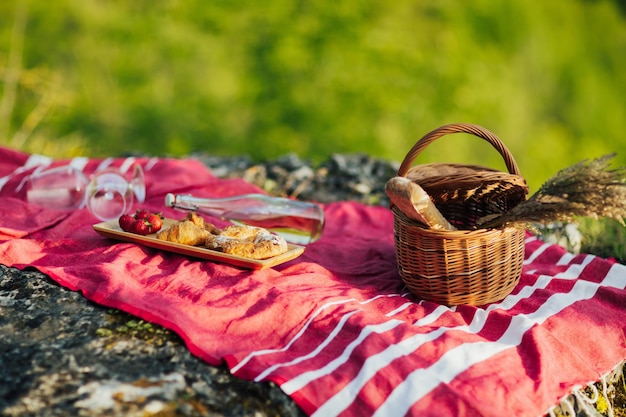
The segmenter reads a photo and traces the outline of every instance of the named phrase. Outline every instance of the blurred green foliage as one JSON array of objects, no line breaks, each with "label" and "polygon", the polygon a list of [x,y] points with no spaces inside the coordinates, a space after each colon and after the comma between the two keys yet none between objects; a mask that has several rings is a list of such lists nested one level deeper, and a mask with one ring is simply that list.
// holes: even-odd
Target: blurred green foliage
[{"label": "blurred green foliage", "polygon": [[[336,152],[361,152],[399,162],[418,138],[440,125],[453,122],[477,123],[496,133],[509,147],[533,190],[557,170],[584,159],[618,151],[617,163],[625,163],[626,132],[626,17],[617,0],[492,1],[346,0],[288,1],[212,0],[5,0],[0,3],[0,68],[3,79],[0,109],[0,144],[59,157],[76,155],[108,156],[137,151],[152,154],[181,156],[197,150],[221,155],[247,154],[260,161],[293,152],[316,163]],[[448,161],[475,163],[504,169],[500,156],[479,139],[455,135],[434,142],[415,162]]]}]

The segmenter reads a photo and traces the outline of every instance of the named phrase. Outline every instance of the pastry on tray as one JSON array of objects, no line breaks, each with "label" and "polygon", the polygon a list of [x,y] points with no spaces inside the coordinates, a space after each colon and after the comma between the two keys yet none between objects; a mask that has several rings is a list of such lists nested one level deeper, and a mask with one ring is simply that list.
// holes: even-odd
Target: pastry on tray
[{"label": "pastry on tray", "polygon": [[161,240],[195,246],[201,246],[228,254],[240,256],[252,259],[265,259],[280,255],[288,251],[288,245],[284,238],[273,234],[264,228],[241,225],[231,225],[221,230],[193,212],[189,212],[185,218],[158,232],[156,237]]},{"label": "pastry on tray", "polygon": [[232,225],[224,228],[219,235],[212,234],[207,237],[205,244],[207,248],[221,251],[230,254],[255,259],[264,259],[276,256],[281,254],[287,252],[288,248],[287,242],[280,236],[274,235],[265,229],[257,227]]},{"label": "pastry on tray", "polygon": [[198,216],[194,213],[190,212],[185,219],[180,220],[169,227],[158,232],[156,237],[161,240],[194,246],[203,245],[207,237],[213,232],[219,232],[219,229],[209,223],[206,223],[202,217]]}]

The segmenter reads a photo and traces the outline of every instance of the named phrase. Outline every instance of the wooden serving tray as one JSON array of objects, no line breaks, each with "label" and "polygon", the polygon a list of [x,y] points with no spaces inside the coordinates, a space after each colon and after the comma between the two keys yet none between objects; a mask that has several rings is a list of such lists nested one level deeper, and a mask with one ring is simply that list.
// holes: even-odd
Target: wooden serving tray
[{"label": "wooden serving tray", "polygon": [[[229,264],[235,266],[248,269],[258,270],[272,267],[294,259],[300,256],[304,251],[305,247],[297,245],[288,244],[288,251],[280,255],[266,259],[258,260],[224,253],[211,249],[165,241],[156,238],[156,233],[148,235],[141,235],[123,231],[116,220],[94,224],[93,229],[102,236],[116,240],[138,244],[164,251],[175,253],[206,260]],[[165,229],[178,220],[164,218],[162,228]]]}]

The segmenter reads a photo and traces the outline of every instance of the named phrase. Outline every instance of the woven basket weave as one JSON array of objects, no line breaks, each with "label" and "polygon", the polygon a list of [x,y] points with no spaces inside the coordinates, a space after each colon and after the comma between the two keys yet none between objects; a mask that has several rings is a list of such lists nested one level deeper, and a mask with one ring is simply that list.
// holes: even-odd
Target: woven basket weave
[{"label": "woven basket weave", "polygon": [[[505,212],[518,204],[526,198],[528,188],[513,157],[497,136],[482,127],[469,124],[451,124],[436,129],[422,137],[407,154],[398,171],[398,176],[406,177],[419,184],[429,195],[442,214],[459,230],[453,231],[429,229],[419,222],[410,219],[395,206],[391,207],[394,217],[394,237],[399,274],[409,290],[422,299],[448,305],[483,305],[501,300],[512,291],[520,280],[524,251],[525,230],[517,227],[508,227],[500,229],[477,229],[475,225],[478,219],[490,215]],[[443,136],[455,133],[467,133],[486,140],[501,154],[509,172],[502,172],[481,166],[443,163],[418,165],[411,168],[414,160],[429,144]]]}]

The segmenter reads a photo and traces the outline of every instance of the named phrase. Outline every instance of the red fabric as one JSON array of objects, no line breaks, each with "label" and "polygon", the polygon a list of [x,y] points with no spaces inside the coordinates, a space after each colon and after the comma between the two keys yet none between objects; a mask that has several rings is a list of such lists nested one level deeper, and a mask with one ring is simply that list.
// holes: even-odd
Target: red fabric
[{"label": "red fabric", "polygon": [[[309,414],[319,416],[409,415],[430,416],[540,416],[577,386],[596,381],[626,358],[626,266],[588,255],[570,255],[557,246],[545,244],[529,235],[526,244],[526,259],[520,284],[504,301],[482,308],[463,306],[450,308],[417,299],[405,290],[396,269],[393,242],[393,219],[389,210],[347,201],[324,206],[327,223],[321,239],[307,247],[302,257],[268,270],[250,271],[102,238],[90,227],[99,221],[83,209],[70,213],[31,207],[23,201],[23,178],[39,164],[81,163],[87,175],[105,164],[122,165],[127,160],[53,161],[0,148],[0,263],[19,268],[33,266],[65,286],[98,303],[124,310],[178,332],[193,353],[213,365],[225,360],[234,374],[250,380],[273,380]],[[181,217],[185,214],[163,207],[166,192],[183,192],[201,196],[222,196],[261,191],[240,180],[218,180],[199,162],[192,159],[137,159],[146,171],[147,199],[143,206],[164,212],[167,217]]]}]

